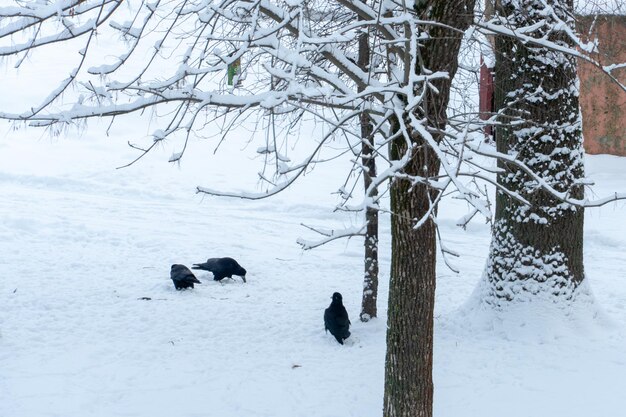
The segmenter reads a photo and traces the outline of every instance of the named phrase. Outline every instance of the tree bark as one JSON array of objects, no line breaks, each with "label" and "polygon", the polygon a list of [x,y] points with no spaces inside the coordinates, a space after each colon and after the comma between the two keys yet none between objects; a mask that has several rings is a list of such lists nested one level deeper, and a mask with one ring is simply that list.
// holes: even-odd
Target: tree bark
[{"label": "tree bark", "polygon": [[[431,416],[433,396],[432,367],[433,335],[433,319],[436,267],[436,232],[433,218],[429,219],[419,228],[415,230],[415,219],[421,218],[428,211],[431,191],[426,185],[411,186],[410,181],[396,180],[391,186],[392,226],[392,252],[389,295],[384,411],[384,416]],[[428,176],[438,173],[439,162],[430,149],[423,145],[406,169],[407,174],[423,175],[425,166]],[[398,157],[403,150],[399,142],[392,145],[392,158]]]},{"label": "tree bark", "polygon": [[[365,214],[367,224],[364,245],[364,276],[362,306],[360,316],[361,321],[366,322],[373,318],[377,317],[378,276],[379,272],[378,249],[378,209],[367,206]],[[372,178],[376,177],[376,167],[375,154],[373,146],[372,129],[368,114],[364,112],[361,116],[362,149],[361,150],[362,157],[364,185],[366,192],[372,183]],[[377,188],[375,186],[367,196],[368,198],[375,199],[378,194]]]},{"label": "tree bark", "polygon": [[[432,370],[433,348],[433,319],[436,273],[436,229],[434,218],[436,211],[417,230],[414,223],[427,213],[437,192],[424,183],[415,184],[405,179],[397,178],[392,182],[390,191],[392,218],[392,252],[388,312],[387,349],[385,367],[384,417],[432,417],[433,391]],[[428,32],[429,38],[423,42],[419,50],[422,66],[414,69],[417,74],[426,74],[430,71],[447,71],[450,79],[431,81],[438,91],[427,87],[423,104],[416,112],[417,119],[426,120],[436,142],[442,139],[447,120],[446,111],[449,99],[450,85],[458,67],[457,58],[463,34],[443,27],[425,26],[418,29]],[[473,18],[474,0],[437,1],[420,2],[414,9],[421,19],[439,22],[462,31],[469,27]],[[433,150],[417,132],[409,132],[413,156],[402,172],[411,176],[433,177],[439,174],[440,163]],[[389,157],[397,161],[407,150],[406,138],[401,137],[391,143]],[[391,130],[398,131],[398,125]]]},{"label": "tree bark", "polygon": [[[362,303],[360,317],[361,321],[366,322],[377,316],[378,276],[379,272],[378,251],[378,209],[368,206],[365,213],[367,225],[364,243],[364,277]],[[376,166],[373,132],[371,121],[367,112],[363,112],[360,117],[362,146],[361,151],[361,157],[363,168],[363,175],[364,187],[371,204],[378,195],[378,191],[376,187],[368,191],[372,183],[372,179],[376,177]],[[359,37],[358,65],[364,72],[369,69],[370,58],[369,33],[363,32]],[[360,93],[364,88],[359,88]]]},{"label": "tree bark", "polygon": [[[556,189],[578,199],[583,197],[584,191],[580,181],[584,176],[581,119],[579,106],[575,58],[537,46],[528,46],[513,38],[498,36],[496,40],[496,109],[500,111],[502,124],[496,128],[496,143],[499,151],[515,156]],[[498,182],[510,190],[518,193],[531,202],[532,206],[527,207],[498,191],[496,198],[496,208],[491,247],[485,274],[487,287],[485,302],[498,306],[511,300],[526,301],[541,296],[571,299],[577,287],[584,279],[583,256],[583,234],[584,210],[562,203],[514,166],[500,162],[505,172],[498,175]],[[546,18],[540,12],[544,6],[537,0],[523,0],[516,6],[509,0],[501,2],[498,12],[518,27],[528,26]],[[573,9],[571,1],[551,0],[549,4],[553,7],[558,16],[574,28],[574,21],[567,16]],[[546,36],[567,46],[571,45],[564,33],[554,30],[549,35],[545,29],[539,29],[533,36]]]}]

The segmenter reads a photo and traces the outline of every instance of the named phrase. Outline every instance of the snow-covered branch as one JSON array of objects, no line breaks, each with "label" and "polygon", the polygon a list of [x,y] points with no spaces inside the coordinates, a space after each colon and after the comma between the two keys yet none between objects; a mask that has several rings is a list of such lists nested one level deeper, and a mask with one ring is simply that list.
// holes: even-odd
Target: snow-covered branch
[{"label": "snow-covered branch", "polygon": [[305,250],[310,250],[321,246],[336,240],[358,236],[364,236],[367,225],[358,226],[336,230],[330,230],[311,227],[304,224],[301,225],[325,237],[318,240],[308,240],[301,238],[297,239],[297,243]]},{"label": "snow-covered branch", "polygon": [[[228,132],[252,114],[265,119],[273,132],[272,143],[262,143],[260,154],[275,165],[260,172],[260,182],[269,188],[262,192],[236,192],[199,186],[198,193],[258,200],[284,191],[313,166],[349,152],[355,154],[342,190],[340,210],[352,212],[379,208],[380,197],[370,198],[375,189],[385,190],[392,181],[408,181],[414,186],[425,185],[431,192],[427,213],[414,221],[417,227],[435,216],[437,204],[447,194],[468,202],[469,212],[462,224],[479,215],[490,220],[492,208],[483,187],[492,186],[521,205],[532,205],[531,198],[496,181],[495,175],[503,173],[493,160],[521,169],[540,188],[565,204],[589,208],[625,197],[621,194],[594,201],[572,197],[535,169],[513,156],[478,145],[475,114],[459,113],[442,125],[435,121],[444,111],[430,107],[433,99],[443,97],[452,78],[448,69],[428,68],[424,54],[434,37],[456,37],[463,31],[450,22],[428,20],[426,11],[393,1],[325,0],[315,2],[283,0],[189,0],[124,2],[120,0],[61,0],[33,2],[14,1],[15,6],[0,8],[0,55],[21,65],[32,51],[78,40],[79,62],[68,68],[65,79],[49,89],[50,93],[39,105],[23,109],[0,109],[0,118],[27,123],[33,126],[69,125],[96,118],[116,118],[147,110],[166,109],[144,144],[134,140],[129,143],[139,154],[132,164],[168,138],[179,143],[168,161],[180,162],[194,137],[218,136],[227,141]],[[539,0],[541,18],[525,26],[497,17],[477,21],[475,28],[484,34],[506,36],[531,45],[591,62],[626,89],[614,76],[626,64],[600,65],[594,58],[596,42],[583,42],[572,29],[570,23],[545,0]],[[366,168],[359,160],[361,142],[358,115],[366,113],[372,123],[372,136],[366,139],[380,168],[360,197],[354,192],[356,181]],[[279,150],[279,134],[286,139],[302,128],[303,122],[324,125],[323,132],[306,139],[314,144],[306,157],[293,158]],[[406,166],[425,151],[432,152],[441,167],[441,173],[407,173]],[[329,142],[342,135],[346,145],[329,158],[319,156]],[[356,62],[360,35],[368,34],[369,63]],[[500,112],[487,123],[514,125],[522,120]],[[404,142],[402,154],[392,159],[387,148],[391,143]],[[96,36],[113,46],[104,57],[95,45]],[[542,100],[547,92],[536,89],[533,99]],[[355,231],[333,233],[333,239]]]}]

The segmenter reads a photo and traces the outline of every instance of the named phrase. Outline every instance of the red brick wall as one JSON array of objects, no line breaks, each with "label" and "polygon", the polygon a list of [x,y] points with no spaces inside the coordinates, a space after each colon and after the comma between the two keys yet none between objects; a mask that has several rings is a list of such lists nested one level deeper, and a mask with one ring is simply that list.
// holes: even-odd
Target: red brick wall
[{"label": "red brick wall", "polygon": [[[486,64],[483,62],[483,58],[481,55],[480,62],[479,95],[479,116],[481,120],[486,120],[493,116],[494,110],[494,82],[493,69],[488,68]],[[485,134],[490,135],[492,134],[492,126],[490,125],[485,126]]]},{"label": "red brick wall", "polygon": [[[594,154],[600,153],[626,156],[626,92],[621,89],[596,67],[580,59],[578,70],[580,81],[580,102],[583,118],[583,124],[584,146],[587,153]],[[600,54],[593,57],[603,65],[607,65],[626,62],[626,16],[599,16],[591,32],[591,37],[598,37]],[[578,30],[586,39],[594,19],[591,15],[579,18]],[[613,73],[623,84],[626,84],[626,67]]]}]

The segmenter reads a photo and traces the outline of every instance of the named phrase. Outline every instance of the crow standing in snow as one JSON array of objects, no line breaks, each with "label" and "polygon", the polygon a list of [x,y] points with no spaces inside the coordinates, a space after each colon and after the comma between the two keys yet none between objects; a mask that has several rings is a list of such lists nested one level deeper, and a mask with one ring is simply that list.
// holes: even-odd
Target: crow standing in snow
[{"label": "crow standing in snow", "polygon": [[209,271],[213,273],[214,279],[216,281],[220,281],[227,277],[232,279],[232,275],[236,275],[242,277],[244,284],[246,280],[245,276],[247,272],[244,268],[239,265],[237,261],[229,257],[224,257],[222,258],[209,258],[205,263],[193,264],[192,269]]},{"label": "crow standing in snow", "polygon": [[175,286],[176,290],[180,290],[186,288],[194,288],[194,283],[201,283],[195,276],[192,271],[185,266],[180,264],[173,264],[171,267],[170,276]]},{"label": "crow standing in snow", "polygon": [[330,331],[339,343],[343,345],[343,340],[347,339],[350,335],[349,327],[351,323],[349,319],[348,314],[342,302],[342,295],[336,291],[332,297],[332,301],[329,307],[325,310],[324,317],[325,330]]}]

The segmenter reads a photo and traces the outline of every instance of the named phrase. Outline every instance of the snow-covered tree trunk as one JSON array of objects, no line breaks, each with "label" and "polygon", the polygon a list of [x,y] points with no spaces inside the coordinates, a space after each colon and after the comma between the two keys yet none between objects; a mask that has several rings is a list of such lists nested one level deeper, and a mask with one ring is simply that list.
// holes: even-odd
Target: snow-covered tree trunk
[{"label": "snow-covered tree trunk", "polygon": [[[581,116],[579,106],[575,57],[545,47],[526,45],[515,38],[498,36],[496,40],[496,108],[500,113],[500,125],[495,129],[498,151],[509,154],[530,168],[555,189],[577,199],[582,199],[584,192],[581,181],[584,175]],[[495,219],[492,235],[492,242],[485,273],[487,303],[497,306],[512,300],[526,300],[541,296],[570,299],[584,278],[583,259],[583,231],[584,209],[561,202],[545,191],[525,173],[511,165],[501,162],[499,166],[506,171],[498,176],[498,182],[509,190],[519,193],[533,205],[524,205],[501,192],[497,192]],[[552,27],[549,34],[543,27],[532,36],[544,37],[570,48],[565,30],[573,30],[572,1],[554,0],[545,1],[533,0],[502,0],[497,12],[514,27],[527,27],[544,19],[552,19],[552,12],[569,27]]]},{"label": "snow-covered tree trunk", "polygon": [[[360,320],[366,322],[377,316],[378,278],[379,271],[378,250],[378,210],[368,205],[365,210],[366,225],[364,244],[364,274],[363,293]],[[377,187],[373,187],[369,192],[372,181],[376,176],[376,152],[373,145],[374,143],[372,123],[367,112],[362,112],[360,118],[362,143],[361,150],[361,156],[363,168],[363,175],[364,189],[369,193],[366,197],[372,205],[378,194]],[[369,71],[370,57],[369,35],[367,31],[363,30],[358,39],[358,65],[365,74]],[[365,87],[360,87],[359,92],[363,91]]]},{"label": "snow-covered tree trunk", "polygon": [[[417,50],[420,58],[414,72],[421,75],[442,71],[447,72],[449,78],[439,78],[423,85],[423,105],[417,107],[413,114],[405,116],[427,121],[428,132],[409,131],[407,135],[398,137],[390,145],[390,160],[399,160],[411,147],[411,159],[405,164],[400,176],[395,177],[390,187],[392,219],[392,252],[388,309],[387,349],[385,371],[384,417],[432,417],[433,385],[432,376],[433,318],[436,271],[436,227],[434,219],[436,214],[436,190],[425,182],[413,182],[413,178],[432,178],[438,175],[441,161],[424,136],[430,133],[435,143],[440,143],[447,122],[446,111],[449,99],[451,81],[458,67],[457,59],[463,31],[469,27],[473,16],[474,0],[437,1],[416,3],[415,10],[425,20],[440,22],[447,26],[430,26],[423,28],[427,37]],[[410,128],[411,123],[396,119],[391,132]],[[423,219],[418,226],[414,219]]]},{"label": "snow-covered tree trunk", "polygon": [[[360,317],[361,321],[366,322],[372,318],[377,317],[377,305],[379,274],[378,247],[378,209],[368,206],[365,211],[365,216],[367,224],[365,233],[364,246],[364,278],[362,303]],[[361,152],[362,156],[364,186],[365,190],[369,189],[372,183],[372,178],[376,177],[376,165],[375,152],[371,144],[373,140],[371,123],[367,114],[363,113],[361,116],[361,133],[363,140]],[[377,188],[373,187],[372,192],[367,197],[373,199],[377,197]]]}]

